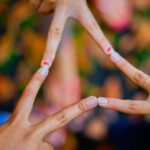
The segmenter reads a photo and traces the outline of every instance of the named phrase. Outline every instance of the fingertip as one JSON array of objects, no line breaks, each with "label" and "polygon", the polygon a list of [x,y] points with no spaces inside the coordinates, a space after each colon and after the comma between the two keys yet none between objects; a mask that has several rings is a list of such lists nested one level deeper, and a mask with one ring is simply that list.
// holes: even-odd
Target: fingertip
[{"label": "fingertip", "polygon": [[49,72],[49,68],[45,66],[43,68],[42,66],[39,70],[40,74],[43,76],[47,76]]},{"label": "fingertip", "polygon": [[98,105],[98,101],[96,97],[95,96],[91,96],[86,99],[86,104],[89,109],[96,107]]},{"label": "fingertip", "polygon": [[108,99],[104,97],[99,97],[98,100],[98,105],[100,106],[104,106],[105,108],[108,104]]},{"label": "fingertip", "polygon": [[119,53],[117,53],[114,49],[111,54],[111,59],[114,63],[118,63],[121,59],[121,57]]}]

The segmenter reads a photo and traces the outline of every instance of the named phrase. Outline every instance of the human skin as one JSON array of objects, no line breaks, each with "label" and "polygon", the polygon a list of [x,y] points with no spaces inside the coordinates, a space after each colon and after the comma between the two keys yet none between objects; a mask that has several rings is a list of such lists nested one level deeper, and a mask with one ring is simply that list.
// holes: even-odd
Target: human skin
[{"label": "human skin", "polygon": [[[148,75],[137,69],[129,63],[115,51],[103,33],[93,16],[87,5],[86,0],[80,0],[80,4],[78,0],[56,0],[58,1],[53,1],[53,9],[55,12],[54,18],[48,35],[47,48],[44,55],[43,60],[43,61],[47,60],[51,60],[50,61],[49,65],[51,65],[51,61],[55,58],[55,56],[61,37],[63,31],[66,23],[69,18],[73,18],[80,22],[83,26],[89,33],[91,36],[97,43],[106,54],[109,55],[109,59],[124,73],[135,83],[141,87],[143,87],[146,91],[150,92],[150,78]],[[138,101],[126,100],[126,101],[118,99],[104,98],[99,98],[99,105],[106,108],[109,108],[123,112],[133,114],[150,114],[150,97],[149,95],[145,102],[140,100]],[[46,10],[44,4],[42,5],[41,6],[38,2],[39,6],[37,10],[37,11],[42,12],[48,13],[52,9]],[[52,1],[44,0],[41,2],[47,4],[47,6],[52,6]],[[30,0],[33,5],[33,1],[34,1],[34,6],[38,6],[37,5],[38,0]],[[52,57],[50,57],[51,52],[53,53]]]},{"label": "human skin", "polygon": [[8,121],[0,127],[0,149],[7,150],[52,150],[53,148],[52,146],[48,144],[43,140],[46,135],[60,128],[64,125],[84,112],[92,108],[96,107],[98,103],[96,98],[92,96],[83,100],[78,103],[66,108],[59,112],[50,116],[44,120],[37,124],[32,125],[29,120],[29,116],[31,112],[35,98],[38,92],[48,73],[49,68],[45,67],[41,67],[34,75],[31,80],[26,87],[12,115]]},{"label": "human skin", "polygon": [[83,27],[87,30],[92,37],[102,49],[106,54],[110,54],[110,51],[112,48],[109,42],[101,30],[99,26],[88,7],[86,0],[81,0],[79,4],[78,1],[74,0],[58,0],[53,3],[51,2],[52,1],[43,1],[42,0],[42,4],[34,5],[35,2],[40,2],[36,0],[31,0],[32,5],[36,8],[37,11],[41,13],[48,12],[46,7],[42,8],[43,4],[45,6],[43,3],[48,3],[47,6],[52,6],[52,4],[54,4],[53,8],[54,10],[54,16],[49,30],[48,37],[48,38],[45,51],[41,64],[43,67],[46,63],[49,68],[51,66],[53,61],[55,58],[57,50],[61,40],[63,31],[68,19],[72,18],[76,20],[81,23]]},{"label": "human skin", "polygon": [[62,33],[66,22],[69,16],[76,15],[71,13],[75,12],[69,13],[69,9],[73,5],[79,5],[76,3],[69,3],[74,1],[67,1],[61,0],[57,1],[54,19],[48,35],[48,41],[46,47],[46,51],[44,55],[43,60],[41,64],[42,67],[35,73],[31,80],[28,84],[23,93],[12,115],[8,121],[4,125],[0,126],[0,149],[7,150],[53,150],[52,146],[44,142],[44,137],[48,134],[58,129],[79,115],[88,110],[97,106],[98,103],[96,97],[90,97],[81,101],[77,104],[75,104],[51,116],[37,124],[32,125],[28,118],[32,109],[34,101],[40,87],[48,74],[49,68],[50,68],[55,57],[56,52],[60,42]]},{"label": "human skin", "polygon": [[[130,114],[136,114],[143,115],[150,114],[150,96],[147,96],[149,97],[145,100],[124,100],[113,98],[103,98],[103,97],[98,99],[99,103],[99,105],[105,108],[113,109],[118,111]],[[118,53],[117,59],[114,58],[112,59],[113,61],[120,70],[130,79],[136,84],[147,91],[149,94],[150,92],[150,79],[149,75],[146,74],[140,70],[139,70],[132,65],[126,60],[121,56]]]},{"label": "human skin", "polygon": [[50,75],[48,79],[45,87],[46,95],[46,99],[51,101],[51,103],[54,103],[59,106],[64,107],[68,106],[74,103],[81,98],[81,89],[80,78],[78,72],[78,67],[77,67],[75,51],[73,42],[70,35],[67,35],[61,44],[61,48],[60,48],[56,58],[55,63],[53,70]]}]

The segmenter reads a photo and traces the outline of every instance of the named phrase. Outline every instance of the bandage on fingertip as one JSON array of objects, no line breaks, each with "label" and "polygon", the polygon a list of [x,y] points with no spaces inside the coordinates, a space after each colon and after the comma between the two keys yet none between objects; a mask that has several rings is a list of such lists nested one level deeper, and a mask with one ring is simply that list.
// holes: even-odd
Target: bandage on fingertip
[{"label": "bandage on fingertip", "polygon": [[51,65],[49,61],[42,61],[41,66],[44,67],[50,68]]}]

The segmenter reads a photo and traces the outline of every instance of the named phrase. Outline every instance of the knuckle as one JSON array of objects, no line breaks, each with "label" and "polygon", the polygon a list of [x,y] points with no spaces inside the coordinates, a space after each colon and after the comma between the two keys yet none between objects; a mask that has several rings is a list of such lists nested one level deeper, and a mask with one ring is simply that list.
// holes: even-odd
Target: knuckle
[{"label": "knuckle", "polygon": [[128,108],[129,112],[129,113],[133,113],[137,111],[138,107],[137,109],[137,104],[133,101],[129,102]]},{"label": "knuckle", "polygon": [[141,86],[145,87],[146,82],[149,78],[149,76],[145,75],[143,72],[138,70],[135,74],[134,77],[134,79],[133,80],[137,83],[141,83]]},{"label": "knuckle", "polygon": [[134,80],[137,82],[141,81],[142,79],[143,81],[144,76],[142,72],[141,71],[137,71],[134,76]]},{"label": "knuckle", "polygon": [[61,111],[57,113],[56,116],[57,121],[61,124],[59,125],[64,125],[67,121],[66,115],[64,111]]},{"label": "knuckle", "polygon": [[51,29],[49,35],[50,33],[50,36],[58,38],[56,37],[60,37],[61,32],[59,28],[56,27]]},{"label": "knuckle", "polygon": [[87,109],[87,108],[86,104],[82,101],[78,103],[78,107],[81,112],[85,112]]}]

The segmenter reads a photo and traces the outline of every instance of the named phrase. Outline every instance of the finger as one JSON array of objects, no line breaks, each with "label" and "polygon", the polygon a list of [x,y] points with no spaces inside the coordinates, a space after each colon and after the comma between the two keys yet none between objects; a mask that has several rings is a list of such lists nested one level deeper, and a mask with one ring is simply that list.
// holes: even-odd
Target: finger
[{"label": "finger", "polygon": [[46,48],[42,61],[41,66],[46,66],[50,67],[51,66],[56,54],[56,52],[60,43],[60,42],[64,28],[68,17],[67,16],[65,7],[60,7],[59,4],[56,8],[54,17],[48,34],[48,38],[46,46]]},{"label": "finger", "polygon": [[137,69],[128,62],[116,52],[114,50],[109,42],[106,38],[102,31],[101,30],[99,26],[92,15],[88,8],[85,8],[79,18],[80,18],[79,20],[81,23],[87,30],[91,35],[96,42],[97,42],[99,46],[101,46],[105,53],[109,55],[112,61],[116,64],[119,69],[123,72],[135,83],[140,86],[144,88],[145,90],[150,91],[150,80],[149,76],[144,73],[141,71]]},{"label": "finger", "polygon": [[79,13],[77,17],[77,18],[79,21],[92,37],[102,49],[105,53],[109,55],[111,53],[112,47],[110,43],[105,36],[99,26],[97,22],[93,16],[91,12],[88,7],[89,6],[86,6],[82,8],[82,13]]},{"label": "finger", "polygon": [[124,113],[133,114],[138,114],[142,115],[146,114],[150,114],[150,103],[148,101],[144,101],[130,100],[123,100],[111,98],[98,98],[98,100],[99,106],[103,106],[102,107],[111,109],[119,111]]},{"label": "finger", "polygon": [[87,111],[97,106],[98,102],[97,104],[97,98],[93,96],[90,97],[85,99],[84,99],[78,103],[66,108],[59,112],[58,112],[55,114],[49,117],[36,126],[35,131],[36,134],[35,135],[41,136],[42,139],[46,134],[47,134],[60,128],[78,116]]},{"label": "finger", "polygon": [[45,79],[48,74],[48,70],[50,70],[46,67],[41,67],[34,75],[31,80],[26,87],[17,105],[13,114],[16,116],[21,117],[23,119],[27,119],[32,109],[35,98],[41,86]]},{"label": "finger", "polygon": [[111,59],[123,73],[127,75],[134,83],[140,86],[145,89],[145,90],[150,91],[150,77],[148,75],[141,71],[136,68],[132,65],[126,60],[116,52],[114,50],[111,54]]}]

